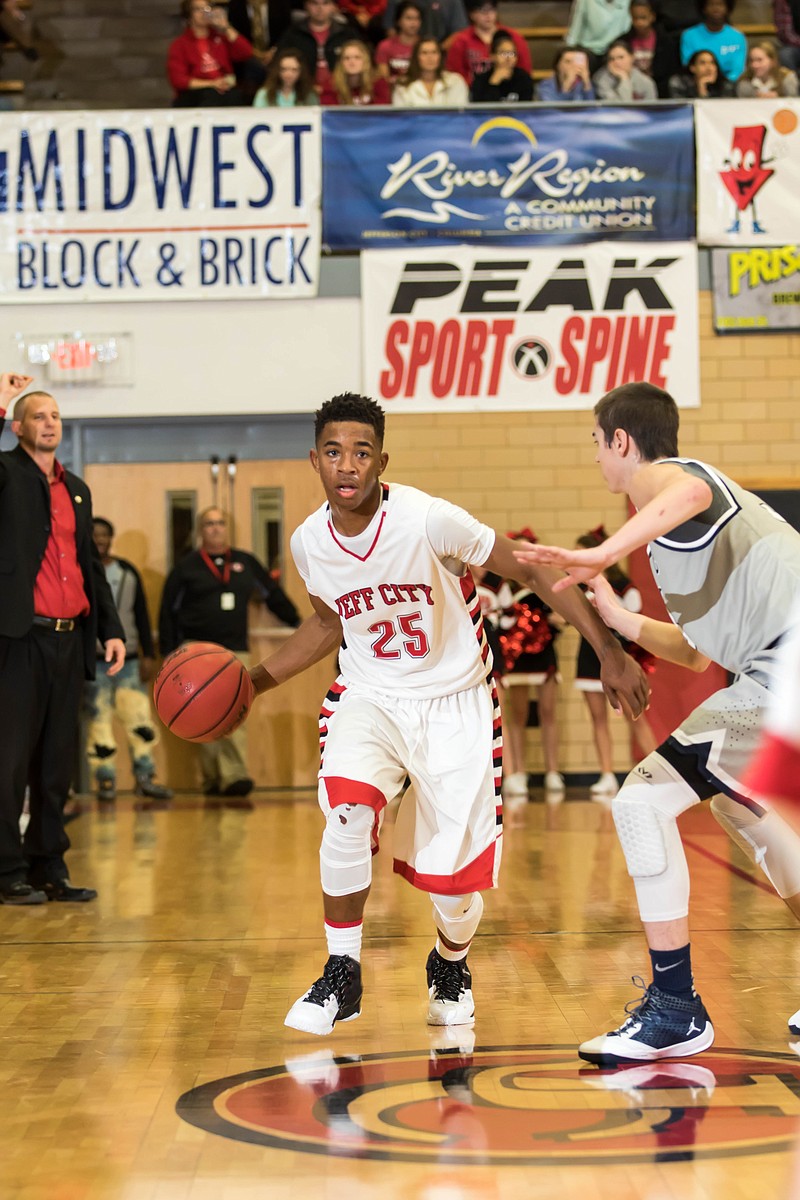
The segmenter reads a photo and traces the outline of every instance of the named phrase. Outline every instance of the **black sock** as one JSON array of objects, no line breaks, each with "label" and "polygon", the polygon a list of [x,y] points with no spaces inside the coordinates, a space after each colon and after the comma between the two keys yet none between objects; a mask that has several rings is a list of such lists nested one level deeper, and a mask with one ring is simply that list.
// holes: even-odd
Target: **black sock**
[{"label": "black sock", "polygon": [[687,999],[692,999],[694,995],[690,945],[688,944],[681,948],[670,950],[649,950],[654,982],[661,991]]}]

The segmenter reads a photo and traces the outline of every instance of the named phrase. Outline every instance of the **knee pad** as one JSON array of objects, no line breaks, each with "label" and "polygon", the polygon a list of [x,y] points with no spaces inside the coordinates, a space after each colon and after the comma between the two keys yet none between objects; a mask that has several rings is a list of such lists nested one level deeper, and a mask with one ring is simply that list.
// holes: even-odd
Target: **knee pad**
[{"label": "knee pad", "polygon": [[780,897],[786,899],[800,893],[800,837],[782,818],[777,812],[759,807],[756,811],[726,795],[718,794],[710,802],[712,814],[720,825],[751,861],[762,870]]},{"label": "knee pad", "polygon": [[484,910],[484,905],[481,893],[477,892],[470,895],[450,896],[430,894],[433,905],[433,915],[436,926],[453,945],[465,945],[471,941],[476,932]]},{"label": "knee pad", "polygon": [[611,805],[619,839],[629,873],[634,880],[641,918],[648,922],[680,919],[688,914],[689,892],[688,869],[677,825],[677,816],[699,800],[697,795],[655,751],[645,759],[628,777]]},{"label": "knee pad", "polygon": [[376,818],[374,811],[366,805],[344,805],[335,806],[328,814],[320,848],[320,872],[323,891],[330,896],[342,896],[357,893],[370,886],[372,875],[372,858],[371,837]]}]

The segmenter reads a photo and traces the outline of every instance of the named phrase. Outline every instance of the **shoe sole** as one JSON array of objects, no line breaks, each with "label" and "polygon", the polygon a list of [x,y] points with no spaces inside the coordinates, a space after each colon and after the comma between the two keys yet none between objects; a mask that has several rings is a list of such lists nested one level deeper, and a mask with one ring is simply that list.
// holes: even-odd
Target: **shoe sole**
[{"label": "shoe sole", "polygon": [[19,907],[22,906],[33,906],[42,905],[48,901],[44,893],[36,893],[36,897],[43,897],[37,898],[27,897],[23,899],[18,899],[0,898],[0,904]]},{"label": "shoe sole", "polygon": [[713,1026],[709,1020],[703,1032],[691,1041],[659,1049],[643,1046],[639,1047],[645,1053],[624,1055],[600,1051],[585,1051],[579,1047],[578,1056],[583,1060],[602,1067],[611,1067],[625,1063],[650,1063],[658,1060],[691,1057],[708,1049],[713,1044],[715,1037]]},{"label": "shoe sole", "polygon": [[326,1036],[332,1033],[336,1024],[346,1023],[356,1019],[361,1015],[360,1007],[355,1011],[346,1016],[337,1016],[329,1028],[312,1028],[310,1023],[305,1024],[300,1020],[290,1021],[291,1011],[284,1020],[284,1026],[301,1032],[318,1036]]},{"label": "shoe sole", "polygon": [[449,1021],[445,1020],[434,1020],[429,1012],[427,1019],[428,1026],[433,1027],[445,1028],[458,1027],[473,1027],[475,1022],[474,1014],[468,1018]]}]

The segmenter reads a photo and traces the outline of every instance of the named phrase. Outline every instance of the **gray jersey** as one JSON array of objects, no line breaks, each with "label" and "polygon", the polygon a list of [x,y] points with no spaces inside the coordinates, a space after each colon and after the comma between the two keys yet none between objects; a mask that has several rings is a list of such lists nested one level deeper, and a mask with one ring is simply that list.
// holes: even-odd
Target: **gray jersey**
[{"label": "gray jersey", "polygon": [[706,481],[713,493],[710,508],[649,544],[648,552],[657,584],[671,617],[695,647],[734,674],[748,673],[768,688],[774,676],[775,647],[791,626],[791,612],[800,594],[800,535],[764,502],[707,464],[692,459],[678,458],[663,460],[681,466],[685,471]]}]

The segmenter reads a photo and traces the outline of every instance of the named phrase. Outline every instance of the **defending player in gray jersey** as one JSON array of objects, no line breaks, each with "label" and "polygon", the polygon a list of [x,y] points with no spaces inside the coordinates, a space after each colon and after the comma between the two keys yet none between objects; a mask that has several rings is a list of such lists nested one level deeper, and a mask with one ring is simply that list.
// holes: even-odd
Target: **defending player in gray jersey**
[{"label": "defending player in gray jersey", "polygon": [[[693,804],[710,797],[713,815],[738,845],[759,865],[795,914],[800,916],[800,839],[775,811],[766,810],[743,781],[746,765],[755,748],[775,678],[775,652],[791,626],[791,612],[800,593],[800,535],[767,506],[707,464],[678,457],[678,410],[671,396],[653,385],[635,382],[610,391],[595,407],[596,459],[611,493],[625,493],[639,511],[597,548],[578,550],[537,545],[516,551],[519,561],[560,566],[568,573],[553,591],[592,581],[597,607],[607,624],[656,655],[700,672],[714,659],[736,676],[732,684],[703,701],[669,738],[631,772],[613,803],[614,822],[634,885],[650,952],[654,980],[622,1026],[582,1044],[579,1054],[600,1065],[688,1056],[708,1048],[715,1038],[711,1021],[693,985],[688,928],[689,876],[676,818]],[[674,625],[623,610],[601,572],[646,544],[654,575]],[[800,1032],[800,1011],[788,1020],[792,1032]]]}]

